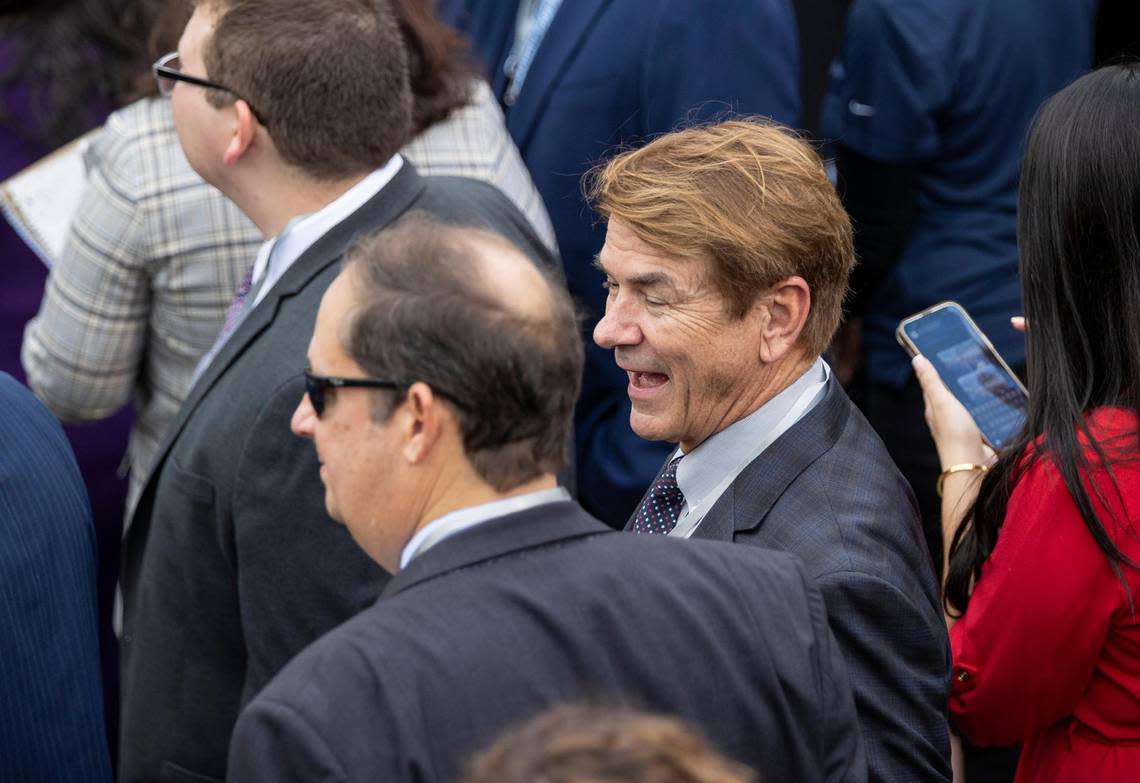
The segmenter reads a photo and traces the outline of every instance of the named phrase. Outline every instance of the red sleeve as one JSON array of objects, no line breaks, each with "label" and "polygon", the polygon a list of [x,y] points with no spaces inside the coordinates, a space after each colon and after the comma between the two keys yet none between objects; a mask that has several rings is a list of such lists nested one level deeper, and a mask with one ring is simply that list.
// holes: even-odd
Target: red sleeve
[{"label": "red sleeve", "polygon": [[977,744],[1009,744],[1022,740],[1074,711],[1087,687],[1114,615],[1128,600],[1107,559],[1087,529],[1055,466],[1043,458],[1032,465],[1019,480],[1008,504],[1006,519],[993,553],[983,568],[966,613],[950,631],[954,664],[950,709],[960,729]]}]

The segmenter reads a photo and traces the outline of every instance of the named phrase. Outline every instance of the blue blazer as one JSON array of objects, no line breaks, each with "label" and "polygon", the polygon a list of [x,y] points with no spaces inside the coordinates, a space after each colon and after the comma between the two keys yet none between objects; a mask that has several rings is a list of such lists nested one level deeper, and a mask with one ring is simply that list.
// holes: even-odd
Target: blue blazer
[{"label": "blue blazer", "polygon": [[820,402],[746,467],[704,517],[692,538],[728,541],[798,554],[823,594],[832,631],[845,658],[864,739],[870,780],[885,783],[923,783],[951,780],[947,707],[950,677],[950,651],[933,570],[912,493],[869,424],[832,377]]},{"label": "blue blazer", "polygon": [[111,774],[103,717],[96,603],[96,547],[87,495],[71,450],[58,422],[20,383],[0,371],[0,778],[6,781],[109,782]]},{"label": "blue blazer", "polygon": [[[570,292],[586,309],[586,368],[576,421],[576,436],[579,500],[591,512],[616,528],[622,525],[667,454],[669,446],[640,440],[630,429],[626,374],[616,367],[609,352],[596,347],[588,336],[604,309],[603,278],[592,264],[604,241],[605,228],[582,196],[581,175],[622,147],[641,143],[683,125],[733,113],[762,114],[794,126],[799,118],[797,30],[789,0],[564,0],[543,40],[514,105],[505,107],[508,128],[521,152],[553,221]],[[518,0],[441,0],[440,17],[470,36],[500,98],[507,85],[502,65],[513,43]]]},{"label": "blue blazer", "polygon": [[867,780],[859,730],[843,663],[828,628],[822,599],[796,558],[780,553],[709,542],[696,543],[615,533],[568,501],[494,518],[439,542],[394,576],[375,605],[323,637],[293,660],[244,711],[235,728],[227,777],[230,783],[333,781],[455,781],[471,755],[491,743],[500,732],[558,703],[593,698],[676,715],[695,725],[722,753],[758,769],[768,781],[855,783]]}]

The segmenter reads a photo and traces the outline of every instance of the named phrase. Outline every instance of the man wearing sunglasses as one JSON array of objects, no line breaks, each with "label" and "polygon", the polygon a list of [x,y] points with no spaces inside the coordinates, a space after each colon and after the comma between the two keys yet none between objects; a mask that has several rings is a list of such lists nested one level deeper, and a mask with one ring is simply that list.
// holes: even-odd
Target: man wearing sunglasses
[{"label": "man wearing sunglasses", "polygon": [[423,209],[450,220],[488,226],[509,237],[538,261],[550,260],[518,211],[493,187],[468,180],[420,177],[396,152],[410,136],[412,99],[401,36],[385,3],[332,0],[204,0],[197,4],[175,56],[158,62],[155,73],[170,98],[179,140],[193,169],[228,197],[258,226],[266,240],[214,347],[198,367],[195,384],[160,446],[154,470],[143,488],[124,540],[120,780],[129,781],[222,779],[232,726],[239,710],[298,650],[375,600],[388,575],[357,549],[344,529],[331,523],[320,500],[319,466],[311,450],[287,431],[292,408],[304,391],[304,351],[322,293],[336,274],[346,246],[361,234],[383,229],[411,208]]},{"label": "man wearing sunglasses", "polygon": [[[371,558],[395,574],[377,603],[303,652],[249,705],[234,730],[228,778],[231,783],[309,781],[454,781],[468,758],[500,732],[559,702],[598,696],[680,716],[698,726],[719,749],[777,781],[862,781],[865,769],[851,693],[820,594],[811,587],[799,562],[784,554],[712,542],[686,542],[617,533],[583,511],[554,481],[563,462],[584,360],[574,309],[566,292],[505,240],[483,231],[444,226],[419,214],[358,245],[322,300],[308,352],[308,390],[292,416],[293,431],[312,440],[321,467],[326,507]],[[741,595],[748,596],[750,611],[739,612]]]}]

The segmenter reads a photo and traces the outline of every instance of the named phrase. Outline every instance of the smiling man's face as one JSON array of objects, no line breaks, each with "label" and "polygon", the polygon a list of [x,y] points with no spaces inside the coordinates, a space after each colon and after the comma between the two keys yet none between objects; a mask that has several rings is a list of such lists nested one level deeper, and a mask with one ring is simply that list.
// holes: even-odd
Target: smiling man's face
[{"label": "smiling man's face", "polygon": [[606,241],[598,259],[609,290],[604,317],[594,329],[594,339],[602,348],[614,348],[616,362],[629,376],[628,392],[632,406],[630,422],[634,432],[645,439],[678,442],[688,451],[756,408],[765,391],[765,366],[760,358],[760,339],[767,311],[760,301],[740,320],[727,313],[726,302],[713,283],[710,260],[665,257],[636,237],[618,218],[610,218]]}]

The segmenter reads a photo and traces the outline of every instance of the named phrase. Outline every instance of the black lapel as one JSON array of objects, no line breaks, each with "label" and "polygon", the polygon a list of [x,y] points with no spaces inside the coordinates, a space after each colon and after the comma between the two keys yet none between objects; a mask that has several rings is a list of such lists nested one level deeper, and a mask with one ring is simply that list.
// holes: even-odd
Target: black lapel
[{"label": "black lapel", "polygon": [[694,532],[692,537],[729,541],[738,532],[754,529],[760,525],[776,501],[799,475],[837,442],[846,424],[851,403],[833,375],[827,382],[825,394],[818,404],[783,434],[744,469],[704,517]]},{"label": "black lapel", "polygon": [[[146,494],[157,481],[162,463],[193,413],[218,380],[242,352],[273,322],[281,301],[303,289],[311,280],[340,259],[350,244],[358,235],[379,229],[392,222],[407,210],[421,194],[426,185],[411,163],[406,159],[393,179],[349,217],[331,229],[302,254],[267,294],[248,314],[191,389],[177,416],[167,429],[142,495]],[[139,509],[143,506],[140,495]]]},{"label": "black lapel", "polygon": [[416,585],[451,571],[483,561],[540,546],[585,536],[614,533],[612,529],[590,516],[574,502],[565,501],[546,505],[490,520],[449,537],[416,557],[407,567],[395,574],[385,587],[380,599],[393,596]]},{"label": "black lapel", "polygon": [[515,103],[507,112],[508,127],[519,148],[524,152],[537,120],[545,110],[551,96],[557,89],[563,73],[580,50],[597,19],[609,0],[566,0],[559,8],[538,49]]}]

